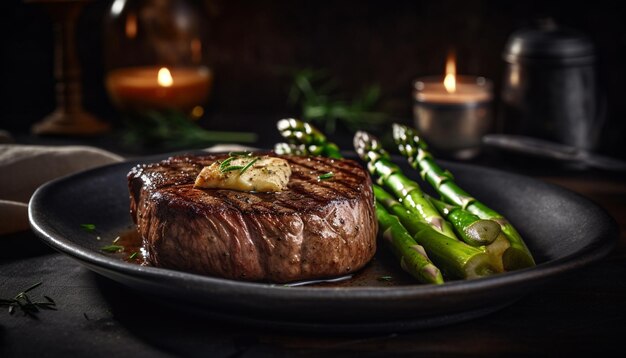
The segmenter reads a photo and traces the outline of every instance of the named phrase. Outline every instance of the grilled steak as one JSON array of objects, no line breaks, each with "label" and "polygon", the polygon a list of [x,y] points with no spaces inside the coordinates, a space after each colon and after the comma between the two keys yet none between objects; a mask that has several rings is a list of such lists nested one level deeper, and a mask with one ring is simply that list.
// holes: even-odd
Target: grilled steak
[{"label": "grilled steak", "polygon": [[[136,166],[128,175],[132,216],[142,237],[149,263],[156,266],[220,277],[252,281],[286,282],[343,275],[360,269],[372,258],[376,249],[377,223],[374,210],[374,199],[369,175],[359,164],[351,160],[335,160],[319,157],[280,156],[289,162],[292,174],[286,191],[264,193],[214,189],[197,189],[193,187],[195,178],[202,169],[217,160],[224,159],[227,155],[206,155],[173,157],[155,164]],[[318,176],[332,171],[334,175],[330,179],[320,180]]]}]

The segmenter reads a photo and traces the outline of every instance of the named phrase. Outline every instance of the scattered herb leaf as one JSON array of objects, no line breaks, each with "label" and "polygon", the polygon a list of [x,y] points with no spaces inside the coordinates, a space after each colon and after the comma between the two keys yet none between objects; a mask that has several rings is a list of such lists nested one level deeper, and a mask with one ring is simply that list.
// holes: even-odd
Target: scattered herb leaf
[{"label": "scattered herb leaf", "polygon": [[138,252],[134,252],[127,258],[131,259],[131,260],[136,258],[138,254]]},{"label": "scattered herb leaf", "polygon": [[382,281],[386,281],[388,282],[392,280],[394,278],[391,276],[381,276],[377,278],[379,279],[377,280]]},{"label": "scattered herb leaf", "polygon": [[84,229],[88,231],[94,231],[96,227],[94,224],[81,224],[80,226]]},{"label": "scattered herb leaf", "polygon": [[124,248],[123,246],[119,245],[108,245],[101,248],[99,249],[102,251],[103,251],[111,253],[115,253],[123,250]]},{"label": "scattered herb leaf", "polygon": [[332,178],[334,176],[333,172],[329,172],[319,175],[318,178],[320,180],[324,180]]},{"label": "scattered herb leaf", "polygon": [[36,319],[37,318],[36,313],[40,312],[40,309],[56,310],[56,304],[53,299],[47,296],[43,296],[48,302],[40,302],[31,300],[27,293],[40,286],[43,282],[38,282],[21,292],[11,299],[0,299],[0,306],[8,306],[8,313],[12,315],[18,307],[26,317],[26,315]]}]

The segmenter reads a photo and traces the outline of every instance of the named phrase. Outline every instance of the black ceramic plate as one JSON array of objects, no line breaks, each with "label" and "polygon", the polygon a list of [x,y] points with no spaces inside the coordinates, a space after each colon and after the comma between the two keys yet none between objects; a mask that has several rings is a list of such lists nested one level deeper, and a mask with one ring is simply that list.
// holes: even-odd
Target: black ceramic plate
[{"label": "black ceramic plate", "polygon": [[[245,324],[307,330],[340,331],[395,331],[443,325],[470,319],[492,312],[514,302],[525,294],[565,274],[599,260],[611,250],[617,236],[617,227],[613,219],[592,202],[570,191],[526,177],[480,167],[450,163],[441,163],[454,173],[459,184],[486,204],[507,216],[520,232],[536,259],[536,267],[468,281],[452,281],[439,286],[414,284],[402,277],[397,268],[388,267],[395,276],[391,281],[352,279],[337,285],[289,286],[241,282],[128,263],[116,255],[104,253],[99,249],[132,226],[126,176],[132,166],[163,159],[154,157],[105,166],[49,182],[37,190],[30,201],[29,212],[32,228],[48,244],[57,250],[76,259],[90,269],[148,295],[216,318],[233,320]],[[381,246],[373,268],[375,275],[392,262],[386,262]],[[96,232],[89,232],[80,226],[85,223],[96,224]],[[398,162],[410,176],[419,177],[398,158]]]}]

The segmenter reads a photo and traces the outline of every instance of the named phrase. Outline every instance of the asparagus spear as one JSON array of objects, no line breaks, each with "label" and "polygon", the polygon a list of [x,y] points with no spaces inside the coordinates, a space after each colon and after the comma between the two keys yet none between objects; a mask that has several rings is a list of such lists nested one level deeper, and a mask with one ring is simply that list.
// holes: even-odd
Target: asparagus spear
[{"label": "asparagus spear", "polygon": [[[428,258],[422,246],[418,245],[396,217],[387,212],[384,207],[377,203],[376,208],[377,219],[383,231],[383,237],[390,247],[395,256],[400,260],[401,267],[420,282],[427,283],[440,284],[444,282],[440,271]],[[320,153],[331,153],[334,158],[342,158],[338,148],[334,143],[328,142],[325,136],[312,126],[294,119],[280,120],[278,127],[285,129],[280,133],[292,142],[290,143],[278,143],[275,147],[275,151],[280,154],[310,155],[319,148],[332,148]],[[307,128],[296,136],[293,128]],[[306,133],[315,133],[316,140],[308,137]]]},{"label": "asparagus spear", "polygon": [[376,213],[384,239],[388,244],[391,250],[400,260],[400,265],[403,269],[421,282],[426,283],[441,284],[444,282],[443,277],[439,269],[431,262],[422,246],[418,245],[408,232],[402,225],[396,216],[391,215],[378,201],[376,204]]},{"label": "asparagus spear", "polygon": [[506,270],[512,270],[534,266],[535,262],[531,254],[520,235],[510,222],[502,215],[471,196],[457,185],[449,171],[444,171],[434,160],[432,156],[426,149],[426,145],[413,129],[394,123],[393,128],[393,137],[400,151],[414,168],[419,169],[423,179],[429,182],[442,197],[447,202],[457,205],[481,218],[493,220],[499,224],[503,233],[510,243],[510,247],[503,253],[503,265]]},{"label": "asparagus spear", "polygon": [[473,278],[485,276],[502,271],[499,266],[498,260],[494,260],[492,255],[484,250],[466,244],[458,240],[451,238],[440,233],[411,213],[389,193],[379,186],[374,184],[373,188],[376,199],[390,214],[395,215],[406,229],[413,237],[416,242],[423,246],[431,259],[448,276],[459,278]]},{"label": "asparagus spear", "polygon": [[[338,159],[343,158],[337,145],[328,141],[323,133],[313,126],[308,123],[296,119],[290,118],[277,121],[277,126],[280,134],[292,144],[297,145],[303,145],[308,153],[312,155],[318,155]],[[281,155],[286,148],[284,144],[279,143],[274,150]]]},{"label": "asparagus spear", "polygon": [[425,197],[418,183],[405,176],[400,168],[390,160],[388,153],[383,149],[377,138],[366,132],[362,131],[358,131],[354,137],[354,146],[357,152],[362,159],[367,162],[368,168],[372,174],[376,174],[379,178],[381,183],[391,190],[396,197],[400,199],[405,207],[414,214],[419,216],[427,223],[437,230],[450,238],[457,239],[451,226],[439,213]]},{"label": "asparagus spear", "polygon": [[499,224],[492,220],[487,220],[479,218],[478,216],[460,208],[460,207],[448,204],[426,195],[427,198],[440,213],[445,218],[451,223],[459,237],[468,244],[473,246],[488,245],[495,241],[501,231]]}]

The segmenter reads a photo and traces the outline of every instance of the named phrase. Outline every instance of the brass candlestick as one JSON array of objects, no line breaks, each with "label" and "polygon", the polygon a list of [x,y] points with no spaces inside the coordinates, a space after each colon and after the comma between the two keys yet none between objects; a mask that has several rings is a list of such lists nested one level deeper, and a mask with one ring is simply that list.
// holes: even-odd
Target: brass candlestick
[{"label": "brass candlestick", "polygon": [[54,23],[54,74],[56,81],[56,101],[57,107],[54,111],[32,127],[32,132],[36,134],[49,134],[90,135],[106,132],[109,128],[109,124],[101,121],[91,114],[87,113],[82,106],[82,92],[80,66],[76,53],[75,34],[75,23],[84,5],[92,0],[23,0],[27,3],[41,4],[46,8]]}]

